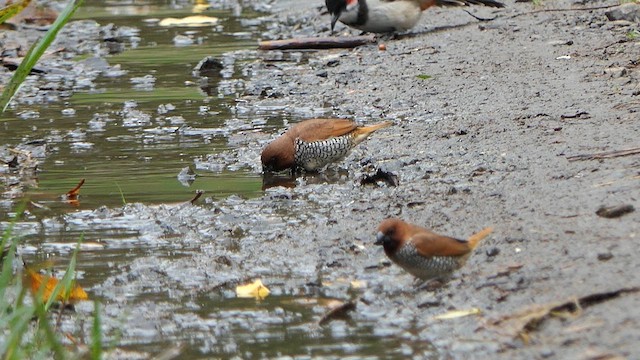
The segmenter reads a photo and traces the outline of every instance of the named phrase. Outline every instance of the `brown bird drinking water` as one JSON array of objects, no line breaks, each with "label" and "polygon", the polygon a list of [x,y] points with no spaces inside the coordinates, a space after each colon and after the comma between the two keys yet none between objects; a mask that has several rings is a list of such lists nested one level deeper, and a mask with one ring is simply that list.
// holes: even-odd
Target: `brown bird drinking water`
[{"label": "brown bird drinking water", "polygon": [[330,163],[337,161],[345,157],[352,148],[363,141],[374,131],[392,125],[391,121],[383,122],[368,126],[358,126],[355,122],[345,119],[313,119],[303,121],[293,126],[282,135],[271,142],[262,151],[261,159],[264,171],[280,171],[288,169],[297,169],[301,168],[307,171],[318,171]]},{"label": "brown bird drinking water", "polygon": [[480,241],[492,232],[492,228],[486,228],[471,236],[467,241],[436,234],[422,227],[408,223],[398,219],[391,219],[383,220],[378,228],[377,238],[375,244],[382,245],[387,256],[395,263],[411,274],[423,280],[437,279],[441,281],[445,280],[456,270],[461,267]]}]

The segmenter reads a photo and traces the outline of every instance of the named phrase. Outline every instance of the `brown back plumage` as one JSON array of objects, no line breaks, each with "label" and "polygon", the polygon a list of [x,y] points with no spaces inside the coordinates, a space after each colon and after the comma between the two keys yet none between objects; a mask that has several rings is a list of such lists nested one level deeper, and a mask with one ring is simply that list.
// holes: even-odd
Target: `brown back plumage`
[{"label": "brown back plumage", "polygon": [[473,235],[467,240],[462,240],[434,233],[423,227],[405,222],[399,219],[386,219],[379,225],[379,231],[389,236],[396,244],[391,248],[396,248],[401,246],[407,242],[411,242],[414,246],[419,254],[426,256],[463,256],[471,252],[477,246],[480,241],[492,232],[492,228],[488,227]]},{"label": "brown back plumage", "polygon": [[294,139],[299,138],[304,141],[308,142],[325,140],[331,138],[345,135],[357,128],[357,124],[351,120],[345,119],[311,119],[299,123],[295,125],[287,131],[286,135],[290,136]]},{"label": "brown back plumage", "polygon": [[346,119],[311,119],[300,122],[294,125],[281,136],[275,139],[264,148],[261,155],[261,161],[265,170],[270,171],[281,171],[295,166],[295,140],[298,139],[308,142],[320,141],[353,133],[355,145],[366,139],[373,131],[392,125],[389,121],[367,126],[358,126],[354,121]]},{"label": "brown back plumage", "polygon": [[434,233],[424,228],[414,225],[409,225],[415,229],[409,241],[413,243],[418,253],[424,256],[463,256],[470,252],[472,249],[467,241],[462,240]]}]

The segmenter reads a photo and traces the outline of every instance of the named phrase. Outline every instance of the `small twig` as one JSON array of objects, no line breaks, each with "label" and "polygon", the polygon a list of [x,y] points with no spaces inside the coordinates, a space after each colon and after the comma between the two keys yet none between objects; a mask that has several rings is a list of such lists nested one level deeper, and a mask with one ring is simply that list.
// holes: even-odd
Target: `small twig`
[{"label": "small twig", "polygon": [[628,42],[628,40],[626,39],[621,39],[614,42],[613,42],[601,47],[595,48],[594,51],[603,50],[615,45],[620,44],[622,44]]},{"label": "small twig", "polygon": [[566,115],[560,115],[561,119],[568,119],[579,118],[583,116],[584,115],[589,115],[589,113],[584,111],[582,111],[574,114]]},{"label": "small twig", "polygon": [[189,201],[192,205],[193,204],[204,194],[204,191],[202,190],[197,190],[195,196]]},{"label": "small twig", "polygon": [[29,203],[27,203],[35,208],[45,210],[51,210],[50,208],[41,204],[35,203],[37,202],[29,201]]},{"label": "small twig", "polygon": [[370,35],[368,36],[342,37],[314,37],[290,39],[267,41],[260,41],[258,48],[260,50],[268,50],[319,49],[342,48],[353,48],[359,46],[376,42],[375,36]]},{"label": "small twig", "polygon": [[486,22],[494,20],[498,17],[497,16],[492,18],[485,18],[479,17],[473,14],[469,11],[465,9],[461,9],[477,20],[482,22]]},{"label": "small twig", "polygon": [[567,157],[568,162],[569,161],[590,160],[611,158],[627,156],[631,155],[640,154],[640,147],[634,148],[622,150],[618,150],[606,152],[589,154],[584,154],[571,156]]}]

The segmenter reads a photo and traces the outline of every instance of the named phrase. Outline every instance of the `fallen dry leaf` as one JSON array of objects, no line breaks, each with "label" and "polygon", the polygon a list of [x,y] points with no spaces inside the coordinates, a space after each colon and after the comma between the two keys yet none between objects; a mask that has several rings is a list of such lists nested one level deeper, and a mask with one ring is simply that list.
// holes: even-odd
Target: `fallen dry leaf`
[{"label": "fallen dry leaf", "polygon": [[338,300],[334,300],[329,303],[328,306],[330,310],[326,313],[323,316],[318,322],[319,325],[322,325],[326,323],[335,319],[344,318],[348,316],[348,312],[355,310],[356,306],[356,302],[354,301],[342,302]]},{"label": "fallen dry leaf", "polygon": [[350,284],[351,288],[356,289],[362,289],[367,287],[367,282],[362,280],[352,280]]},{"label": "fallen dry leaf", "polygon": [[623,204],[615,206],[608,207],[602,206],[595,212],[598,216],[606,218],[615,218],[620,217],[627,214],[635,211],[634,205],[628,204]]},{"label": "fallen dry leaf", "polygon": [[472,309],[462,310],[455,310],[451,311],[438,315],[434,316],[434,319],[441,320],[447,320],[452,319],[469,316],[472,315],[476,315],[481,313],[480,309],[476,308],[470,308]]},{"label": "fallen dry leaf", "polygon": [[514,337],[520,337],[526,344],[530,338],[529,332],[534,330],[546,319],[553,316],[563,318],[576,316],[582,309],[617,297],[627,293],[634,293],[640,291],[640,287],[631,287],[608,292],[595,293],[577,298],[572,298],[565,301],[551,303],[547,304],[530,306],[516,313],[503,316],[488,323],[488,326],[494,328],[500,333]]},{"label": "fallen dry leaf", "polygon": [[[52,276],[40,274],[40,273],[26,266],[26,280],[30,287],[32,294],[37,295],[42,290],[42,302],[47,302],[51,296],[55,288],[58,284],[59,280]],[[88,300],[88,295],[81,287],[74,282],[70,291],[63,288],[56,297],[57,301],[72,303],[79,301]]]},{"label": "fallen dry leaf", "polygon": [[195,15],[182,18],[166,18],[160,21],[158,25],[167,27],[171,26],[175,26],[196,27],[203,26],[214,25],[218,23],[219,19],[215,17],[204,16],[200,15]]},{"label": "fallen dry leaf", "polygon": [[85,182],[85,179],[81,179],[77,186],[72,189],[66,193],[66,196],[68,203],[74,206],[78,206],[79,204],[78,197],[80,188],[82,187]]},{"label": "fallen dry leaf", "polygon": [[252,283],[244,285],[238,285],[236,288],[236,293],[237,297],[244,298],[250,298],[263,299],[267,297],[270,292],[266,286],[265,287],[259,278]]}]

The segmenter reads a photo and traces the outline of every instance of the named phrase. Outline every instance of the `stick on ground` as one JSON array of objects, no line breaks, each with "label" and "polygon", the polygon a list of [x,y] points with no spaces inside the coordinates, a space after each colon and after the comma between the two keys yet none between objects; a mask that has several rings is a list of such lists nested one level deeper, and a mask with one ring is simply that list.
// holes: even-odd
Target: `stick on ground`
[{"label": "stick on ground", "polygon": [[598,153],[588,154],[584,154],[566,157],[568,161],[589,160],[602,159],[619,157],[640,154],[640,148],[629,148],[631,149],[620,150]]},{"label": "stick on ground", "polygon": [[359,46],[376,42],[375,37],[376,36],[371,35],[367,36],[339,37],[318,37],[300,38],[279,40],[267,41],[259,41],[259,50],[284,50],[319,49],[342,48],[353,48]]}]

